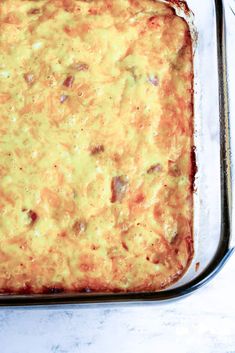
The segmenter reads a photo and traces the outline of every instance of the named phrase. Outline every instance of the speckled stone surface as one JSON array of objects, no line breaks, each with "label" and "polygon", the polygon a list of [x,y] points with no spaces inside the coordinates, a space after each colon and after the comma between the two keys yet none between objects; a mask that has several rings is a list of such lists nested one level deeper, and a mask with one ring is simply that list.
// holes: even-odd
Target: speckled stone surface
[{"label": "speckled stone surface", "polygon": [[[235,353],[235,253],[222,271],[211,283],[196,293],[182,300],[161,305],[155,304],[141,304],[129,305],[125,304],[107,305],[97,305],[18,308],[0,308],[0,353],[99,353],[103,352],[122,353],[170,353],[174,352],[187,353]],[[232,141],[233,164],[232,166],[233,176],[235,176],[235,99],[234,95],[235,89],[235,70],[234,66],[235,58],[234,44],[235,26],[235,17],[228,6],[227,10],[228,38],[228,53],[231,121],[230,126]],[[228,0],[227,3],[235,9],[235,0]],[[235,206],[232,213],[235,224]],[[233,230],[233,245],[235,242],[235,235]]]}]

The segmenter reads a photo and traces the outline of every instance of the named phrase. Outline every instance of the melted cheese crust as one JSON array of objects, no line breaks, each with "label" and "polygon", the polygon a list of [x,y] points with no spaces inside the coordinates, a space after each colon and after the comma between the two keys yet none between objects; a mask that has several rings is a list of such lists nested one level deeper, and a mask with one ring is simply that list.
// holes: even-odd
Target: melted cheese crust
[{"label": "melted cheese crust", "polygon": [[193,76],[191,39],[187,23],[168,5],[150,0],[77,0],[2,0],[0,6],[0,234],[0,291],[36,293],[62,291],[154,291],[164,288],[180,278],[188,267],[193,255],[192,223],[193,219],[192,163],[191,154],[193,143]]}]

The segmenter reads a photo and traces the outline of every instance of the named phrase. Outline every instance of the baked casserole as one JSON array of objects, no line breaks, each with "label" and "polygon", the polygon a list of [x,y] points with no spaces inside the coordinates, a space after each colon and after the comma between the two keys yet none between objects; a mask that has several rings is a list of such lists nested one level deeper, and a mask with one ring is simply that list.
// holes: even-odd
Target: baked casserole
[{"label": "baked casserole", "polygon": [[193,256],[193,70],[192,43],[188,24],[166,3],[148,0],[4,0],[0,4],[0,239],[0,292],[17,293],[43,293],[65,291],[123,292],[130,291],[157,291],[170,285],[185,273]]}]

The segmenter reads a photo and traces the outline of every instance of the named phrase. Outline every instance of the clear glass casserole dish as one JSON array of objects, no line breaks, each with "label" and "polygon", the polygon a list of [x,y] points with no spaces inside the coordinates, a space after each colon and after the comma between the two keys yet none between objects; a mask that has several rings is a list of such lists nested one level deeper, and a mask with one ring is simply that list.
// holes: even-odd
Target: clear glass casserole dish
[{"label": "clear glass casserole dish", "polygon": [[188,0],[187,4],[191,11],[187,11],[183,1],[169,1],[164,2],[172,3],[178,13],[186,18],[190,26],[194,43],[194,126],[195,130],[194,139],[198,171],[196,175],[194,199],[194,233],[195,251],[194,258],[186,274],[176,283],[169,288],[158,292],[124,293],[103,293],[57,293],[37,295],[0,295],[0,305],[10,305],[76,303],[116,301],[139,301],[146,300],[161,301],[184,296],[196,290],[215,276],[232,253],[234,249],[230,247],[231,227],[231,189],[229,135],[227,80],[226,69],[226,48],[224,26],[224,13],[222,0],[212,0],[205,2],[198,2],[198,0]]}]

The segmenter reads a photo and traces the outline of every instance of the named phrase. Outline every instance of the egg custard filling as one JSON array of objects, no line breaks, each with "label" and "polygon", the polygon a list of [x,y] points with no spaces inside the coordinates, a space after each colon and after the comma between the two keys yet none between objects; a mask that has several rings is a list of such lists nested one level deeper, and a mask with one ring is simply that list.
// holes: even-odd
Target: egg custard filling
[{"label": "egg custard filling", "polygon": [[185,20],[177,15],[170,5],[159,1],[145,0],[3,0],[0,4],[0,293],[21,293],[76,292],[86,291],[103,292],[158,291],[178,280],[187,270],[193,256],[193,70],[192,44],[189,27]]}]

